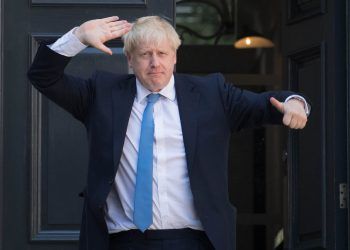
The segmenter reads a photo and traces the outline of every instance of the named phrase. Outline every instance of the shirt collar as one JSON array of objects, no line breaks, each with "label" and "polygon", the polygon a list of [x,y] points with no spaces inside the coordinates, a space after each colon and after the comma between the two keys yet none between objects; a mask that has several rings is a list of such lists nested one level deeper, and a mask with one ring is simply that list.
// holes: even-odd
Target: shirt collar
[{"label": "shirt collar", "polygon": [[[159,92],[158,93],[162,96],[169,99],[169,100],[174,101],[176,96],[174,82],[174,76],[172,75],[168,84]],[[152,92],[144,87],[138,79],[137,77],[136,80],[136,89],[137,87],[136,101],[140,103],[150,94],[152,93]]]}]

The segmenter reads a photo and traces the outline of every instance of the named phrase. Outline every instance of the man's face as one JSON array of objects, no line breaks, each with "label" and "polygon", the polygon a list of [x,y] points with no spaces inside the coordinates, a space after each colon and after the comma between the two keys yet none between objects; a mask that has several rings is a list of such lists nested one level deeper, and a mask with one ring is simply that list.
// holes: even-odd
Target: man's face
[{"label": "man's face", "polygon": [[141,83],[148,89],[153,92],[157,92],[164,88],[168,83],[173,73],[174,67],[176,63],[176,51],[165,40],[157,44],[155,43],[142,43],[132,52],[127,55],[129,65],[133,70],[135,74]]}]

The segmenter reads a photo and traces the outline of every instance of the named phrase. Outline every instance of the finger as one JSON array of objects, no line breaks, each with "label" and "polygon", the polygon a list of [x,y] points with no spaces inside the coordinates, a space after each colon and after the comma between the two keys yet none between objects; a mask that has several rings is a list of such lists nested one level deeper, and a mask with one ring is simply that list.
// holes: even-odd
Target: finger
[{"label": "finger", "polygon": [[111,34],[112,38],[110,39],[114,39],[122,36],[130,31],[130,29],[123,29],[119,30],[116,30],[111,32]]},{"label": "finger", "polygon": [[307,125],[308,119],[306,118],[303,122],[303,128]]},{"label": "finger", "polygon": [[112,28],[113,27],[123,26],[124,25],[129,24],[127,21],[123,20],[118,20],[120,21],[116,21],[107,23],[108,27]]},{"label": "finger", "polygon": [[297,122],[297,123],[296,127],[299,128],[303,128],[305,126],[307,119],[306,115],[303,113],[299,113],[295,115],[293,115],[293,117]]},{"label": "finger", "polygon": [[289,127],[293,129],[296,129],[298,124],[298,120],[294,118],[292,118],[290,122]]},{"label": "finger", "polygon": [[110,55],[112,55],[112,50],[107,47],[102,43],[99,44],[95,46],[95,47],[101,51]]},{"label": "finger", "polygon": [[122,24],[111,26],[109,28],[111,32],[118,31],[118,30],[127,29],[131,28],[131,25],[129,24],[125,23],[123,24]]},{"label": "finger", "polygon": [[114,39],[122,36],[130,31],[131,27],[126,27],[122,29],[117,29],[111,33],[112,35],[112,39]]},{"label": "finger", "polygon": [[296,129],[301,129],[305,127],[303,125],[302,122],[299,122],[296,127]]},{"label": "finger", "polygon": [[120,19],[119,18],[118,16],[110,16],[112,17],[103,18],[102,20],[107,23],[112,22],[114,22]]},{"label": "finger", "polygon": [[[293,118],[296,122],[295,126],[293,127],[296,129],[303,129],[305,127],[307,120],[308,119],[302,116],[293,116]],[[292,121],[291,124],[293,123]]]},{"label": "finger", "polygon": [[284,113],[284,104],[273,97],[271,97],[270,100],[270,102],[279,112]]},{"label": "finger", "polygon": [[285,114],[283,117],[283,123],[284,125],[289,126],[292,118],[293,117],[289,114]]},{"label": "finger", "polygon": [[303,129],[306,125],[307,119],[301,119],[298,124],[298,128],[301,129]]}]

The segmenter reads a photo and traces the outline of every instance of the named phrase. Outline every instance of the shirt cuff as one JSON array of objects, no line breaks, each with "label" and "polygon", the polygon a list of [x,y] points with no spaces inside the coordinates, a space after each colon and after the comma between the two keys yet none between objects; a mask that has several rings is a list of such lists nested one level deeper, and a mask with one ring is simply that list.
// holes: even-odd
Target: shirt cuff
[{"label": "shirt cuff", "polygon": [[54,44],[48,45],[49,48],[59,54],[64,55],[62,56],[72,57],[76,55],[88,46],[84,45],[86,44],[81,43],[79,39],[73,33],[77,27],[76,27],[71,30],[58,39]]},{"label": "shirt cuff", "polygon": [[307,102],[304,97],[303,97],[299,95],[290,95],[289,98],[288,96],[284,102],[285,103],[290,100],[292,99],[296,99],[302,101],[304,104],[304,109],[307,117],[308,116],[309,116],[311,111],[311,107]]}]

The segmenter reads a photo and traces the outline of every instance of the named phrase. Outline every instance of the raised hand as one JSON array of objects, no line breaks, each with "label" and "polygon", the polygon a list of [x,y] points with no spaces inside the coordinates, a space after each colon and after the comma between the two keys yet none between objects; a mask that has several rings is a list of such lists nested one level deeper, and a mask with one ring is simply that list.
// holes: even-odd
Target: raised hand
[{"label": "raised hand", "polygon": [[119,17],[115,16],[111,16],[113,17],[109,17],[101,19],[96,19],[88,21],[79,26],[74,32],[74,33],[80,41],[86,45],[94,47],[108,54],[112,55],[112,51],[103,44],[110,40],[120,37],[130,31],[132,24],[131,24],[125,20],[119,20]]},{"label": "raised hand", "polygon": [[279,111],[284,114],[283,119],[283,124],[293,129],[301,129],[305,127],[307,120],[306,111],[305,113],[304,104],[302,101],[295,99],[291,99],[284,103],[280,102],[272,96],[270,99],[271,104]]}]

